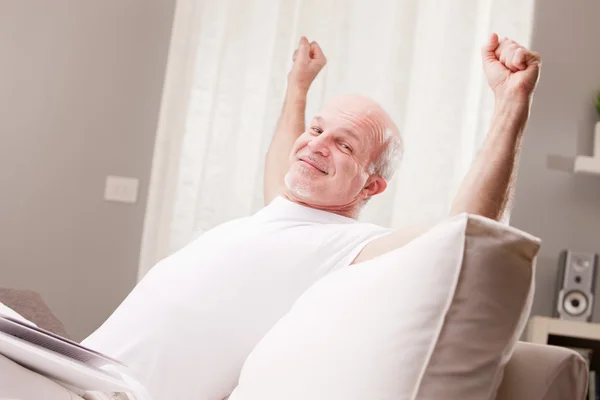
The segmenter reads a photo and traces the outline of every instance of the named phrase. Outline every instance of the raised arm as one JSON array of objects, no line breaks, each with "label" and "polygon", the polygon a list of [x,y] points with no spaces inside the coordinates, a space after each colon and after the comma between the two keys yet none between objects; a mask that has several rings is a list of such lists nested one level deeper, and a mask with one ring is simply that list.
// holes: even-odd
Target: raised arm
[{"label": "raised arm", "polygon": [[295,141],[305,130],[305,113],[307,94],[310,86],[320,71],[326,65],[326,59],[322,51],[316,42],[309,43],[306,37],[301,37],[298,48],[294,53],[292,68],[288,75],[288,83],[283,108],[274,134],[266,156],[264,176],[264,196],[265,204],[270,203],[282,190],[284,186],[284,178],[288,168],[288,157]]},{"label": "raised arm", "polygon": [[[483,66],[488,83],[495,94],[495,109],[490,131],[482,148],[475,159],[463,181],[451,208],[450,215],[465,213],[476,214],[500,221],[509,210],[514,189],[521,139],[526,126],[533,94],[538,81],[541,63],[539,54],[528,50],[511,40],[505,39],[499,40],[494,33],[482,50]],[[431,228],[432,224],[424,224],[395,232],[375,240],[368,244],[354,261],[354,263],[368,260],[402,246]]]},{"label": "raised arm", "polygon": [[514,188],[520,151],[520,144],[528,118],[533,94],[538,81],[541,63],[539,54],[528,50],[511,40],[505,38],[500,41],[494,33],[488,43],[482,50],[483,65],[488,82],[495,95],[495,109],[490,131],[481,150],[475,159],[460,188],[451,208],[451,214],[455,215],[464,212],[481,215],[496,220],[502,220],[510,210],[514,193]]}]

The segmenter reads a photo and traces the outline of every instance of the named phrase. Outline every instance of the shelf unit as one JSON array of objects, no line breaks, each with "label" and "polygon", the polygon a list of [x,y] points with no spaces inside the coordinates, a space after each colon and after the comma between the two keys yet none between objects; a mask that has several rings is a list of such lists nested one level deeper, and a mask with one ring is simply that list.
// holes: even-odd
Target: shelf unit
[{"label": "shelf unit", "polygon": [[526,333],[526,341],[534,343],[545,344],[553,344],[548,341],[551,336],[558,336],[576,338],[597,341],[600,348],[600,324],[571,321],[539,316],[534,316],[529,321]]},{"label": "shelf unit", "polygon": [[547,168],[577,174],[596,175],[600,175],[600,121],[595,124],[593,156],[582,156],[570,157],[558,155],[548,155],[547,160]]}]

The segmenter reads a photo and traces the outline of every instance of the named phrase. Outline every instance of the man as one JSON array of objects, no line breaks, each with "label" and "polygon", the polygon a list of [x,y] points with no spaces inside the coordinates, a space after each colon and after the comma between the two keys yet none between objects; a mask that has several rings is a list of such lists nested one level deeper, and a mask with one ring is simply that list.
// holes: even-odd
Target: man
[{"label": "man", "polygon": [[[361,134],[367,141],[373,136],[371,158],[357,160],[363,177],[356,176],[360,193],[348,185],[347,192],[333,197],[323,193],[319,186],[328,176],[321,176],[313,170],[313,174],[305,173],[309,177],[300,184],[295,177],[302,176],[303,154],[308,154],[309,163],[326,160],[322,152],[314,149],[325,141],[324,136],[335,135],[337,129],[343,130],[348,127],[336,126],[323,132],[323,117],[314,118],[308,131],[304,127],[304,115],[308,89],[327,61],[317,42],[310,43],[303,37],[294,56],[294,64],[290,74],[284,109],[267,156],[265,175],[265,199],[267,203],[279,194],[293,201],[355,218],[368,198],[385,190],[387,181],[391,177],[401,145],[397,129],[386,113],[375,102],[357,96],[333,100],[332,108],[339,106],[348,110],[347,120],[354,118],[361,121],[371,122],[371,126],[360,126],[350,120],[348,125]],[[489,85],[494,93],[496,102],[494,116],[488,137],[465,178],[453,203],[450,215],[466,212],[500,220],[505,213],[512,198],[521,140],[526,124],[534,91],[538,81],[541,64],[539,55],[506,38],[500,40],[494,33],[482,49],[483,68]],[[385,236],[367,245],[355,262],[364,261],[400,246],[428,227],[415,227]],[[286,154],[292,150],[290,171]],[[376,118],[366,118],[367,113],[374,113]],[[309,147],[304,152],[302,146]]]},{"label": "man", "polygon": [[[262,337],[290,308],[297,298],[318,279],[331,271],[370,259],[403,245],[422,232],[422,228],[394,232],[378,226],[356,221],[361,209],[370,198],[384,191],[401,149],[401,141],[398,130],[386,112],[372,100],[356,95],[340,97],[329,104],[304,128],[305,97],[312,82],[327,61],[320,48],[303,37],[295,54],[283,111],[267,155],[265,174],[265,207],[254,215],[225,223],[207,232],[184,248],[156,265],[103,325],[82,343],[125,362],[156,399],[186,398],[219,400],[227,396],[235,386],[244,360]],[[467,176],[453,205],[451,215],[466,212],[499,219],[507,208],[513,184],[520,141],[527,120],[533,92],[539,76],[540,60],[538,55],[507,39],[499,40],[494,33],[483,50],[483,67],[496,99],[496,110],[488,138]]]}]

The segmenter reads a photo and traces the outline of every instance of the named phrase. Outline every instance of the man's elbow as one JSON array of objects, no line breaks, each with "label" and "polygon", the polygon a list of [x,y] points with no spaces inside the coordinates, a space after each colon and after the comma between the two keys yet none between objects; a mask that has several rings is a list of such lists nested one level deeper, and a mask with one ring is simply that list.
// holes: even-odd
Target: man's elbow
[{"label": "man's elbow", "polygon": [[500,222],[505,214],[506,205],[501,202],[495,202],[491,201],[483,204],[478,202],[463,204],[456,204],[451,208],[450,215],[452,217],[464,213],[481,216],[487,218],[498,221]]}]

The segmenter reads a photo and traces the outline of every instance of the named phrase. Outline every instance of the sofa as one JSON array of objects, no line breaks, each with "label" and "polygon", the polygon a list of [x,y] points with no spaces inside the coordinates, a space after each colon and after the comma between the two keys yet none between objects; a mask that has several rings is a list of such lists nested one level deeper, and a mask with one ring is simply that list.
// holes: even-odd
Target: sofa
[{"label": "sofa", "polygon": [[[505,368],[503,379],[495,399],[500,400],[584,400],[587,394],[588,372],[586,361],[576,352],[562,347],[521,342],[517,343],[513,353]],[[63,324],[51,311],[38,293],[28,290],[4,289],[0,287],[0,302],[11,308],[40,327],[65,337],[69,336]]]}]

